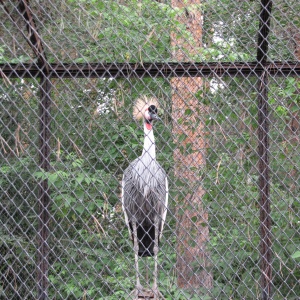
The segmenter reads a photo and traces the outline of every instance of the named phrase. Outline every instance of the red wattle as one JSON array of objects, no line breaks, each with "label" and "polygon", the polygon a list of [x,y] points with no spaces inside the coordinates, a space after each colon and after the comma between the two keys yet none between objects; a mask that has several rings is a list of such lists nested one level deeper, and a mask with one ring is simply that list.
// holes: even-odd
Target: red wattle
[{"label": "red wattle", "polygon": [[151,130],[152,128],[152,124],[148,123],[145,123],[146,125],[147,130]]}]

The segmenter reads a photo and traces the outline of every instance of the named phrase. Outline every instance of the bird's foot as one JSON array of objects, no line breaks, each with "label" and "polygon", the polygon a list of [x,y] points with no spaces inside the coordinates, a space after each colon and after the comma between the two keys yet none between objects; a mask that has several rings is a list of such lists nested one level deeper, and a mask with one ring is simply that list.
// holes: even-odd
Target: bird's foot
[{"label": "bird's foot", "polygon": [[128,299],[137,300],[143,298],[145,298],[146,294],[146,290],[144,288],[141,284],[138,284],[134,290],[130,293],[130,298]]},{"label": "bird's foot", "polygon": [[154,287],[151,289],[144,289],[142,285],[138,285],[131,293],[130,292],[129,299],[134,300],[146,299],[153,300],[151,299],[159,300],[163,300],[164,298],[164,297],[160,291],[159,292],[158,287]]},{"label": "bird's foot", "polygon": [[159,291],[157,286],[153,286],[152,290],[153,292],[153,299],[158,300],[163,300],[164,298],[164,297],[160,291]]}]

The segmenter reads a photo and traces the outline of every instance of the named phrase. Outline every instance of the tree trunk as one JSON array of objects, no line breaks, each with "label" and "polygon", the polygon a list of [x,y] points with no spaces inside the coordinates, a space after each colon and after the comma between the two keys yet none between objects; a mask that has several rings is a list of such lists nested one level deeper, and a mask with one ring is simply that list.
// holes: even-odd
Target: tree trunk
[{"label": "tree trunk", "polygon": [[[209,256],[206,247],[209,235],[208,224],[208,215],[203,208],[202,203],[202,198],[205,192],[201,184],[201,177],[199,174],[205,165],[205,137],[203,121],[199,116],[204,114],[205,108],[194,95],[203,88],[203,79],[199,78],[172,78],[171,83],[173,91],[172,98],[172,116],[174,121],[173,130],[177,147],[174,153],[175,169],[175,175],[178,181],[183,182],[186,188],[178,195],[176,204],[177,210],[177,280],[178,287],[199,292],[198,288],[210,289],[212,285],[212,276],[208,270],[209,266]],[[179,22],[183,23],[193,36],[195,42],[191,45],[185,39],[175,32],[171,33],[171,45],[174,50],[173,55],[174,59],[178,61],[185,61],[190,60],[191,55],[196,53],[196,48],[202,47],[202,21],[200,9],[194,6],[200,4],[200,0],[187,0],[189,1],[172,0],[172,6],[184,9],[185,13],[179,17]]]},{"label": "tree trunk", "polygon": [[[296,108],[294,112],[291,112],[291,116],[289,122],[289,128],[292,135],[292,142],[300,143],[299,142],[300,124],[299,111],[299,107],[294,107],[299,105],[297,104],[299,103],[293,103],[289,106],[291,111],[293,108]],[[295,59],[299,61],[300,59],[300,32],[299,28],[296,28],[294,34],[294,42],[295,46],[294,55]],[[296,93],[300,92],[298,89]]]}]

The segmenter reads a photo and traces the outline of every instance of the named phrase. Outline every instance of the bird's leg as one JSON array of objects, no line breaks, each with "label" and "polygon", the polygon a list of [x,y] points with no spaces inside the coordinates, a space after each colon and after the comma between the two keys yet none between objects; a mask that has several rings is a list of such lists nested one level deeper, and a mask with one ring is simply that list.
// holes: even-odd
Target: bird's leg
[{"label": "bird's leg", "polygon": [[153,287],[154,299],[160,299],[158,298],[163,296],[162,295],[159,291],[158,288],[157,279],[158,281],[158,249],[159,251],[158,245],[159,227],[159,221],[157,216],[156,215],[154,220],[155,232],[155,238],[153,251],[154,253],[154,274],[153,272],[154,278]]},{"label": "bird's leg", "polygon": [[137,230],[136,221],[134,221],[132,222],[133,230],[134,248],[135,257],[135,261],[136,279],[136,297],[137,299],[139,295],[139,291],[142,291],[143,289],[143,288],[140,282],[139,275],[138,255],[138,245]]},{"label": "bird's leg", "polygon": [[149,284],[149,278],[148,274],[149,268],[148,257],[145,257],[145,265],[146,271],[145,280],[147,284],[148,287]]}]

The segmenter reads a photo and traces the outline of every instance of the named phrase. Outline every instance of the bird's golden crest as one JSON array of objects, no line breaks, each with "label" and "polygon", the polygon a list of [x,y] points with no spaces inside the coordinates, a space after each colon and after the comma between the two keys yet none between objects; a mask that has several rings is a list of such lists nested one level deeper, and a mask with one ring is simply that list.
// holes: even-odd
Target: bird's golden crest
[{"label": "bird's golden crest", "polygon": [[145,111],[151,105],[155,105],[158,109],[158,102],[156,98],[152,97],[148,97],[144,95],[136,100],[133,110],[133,116],[136,120],[140,120],[143,119]]}]

